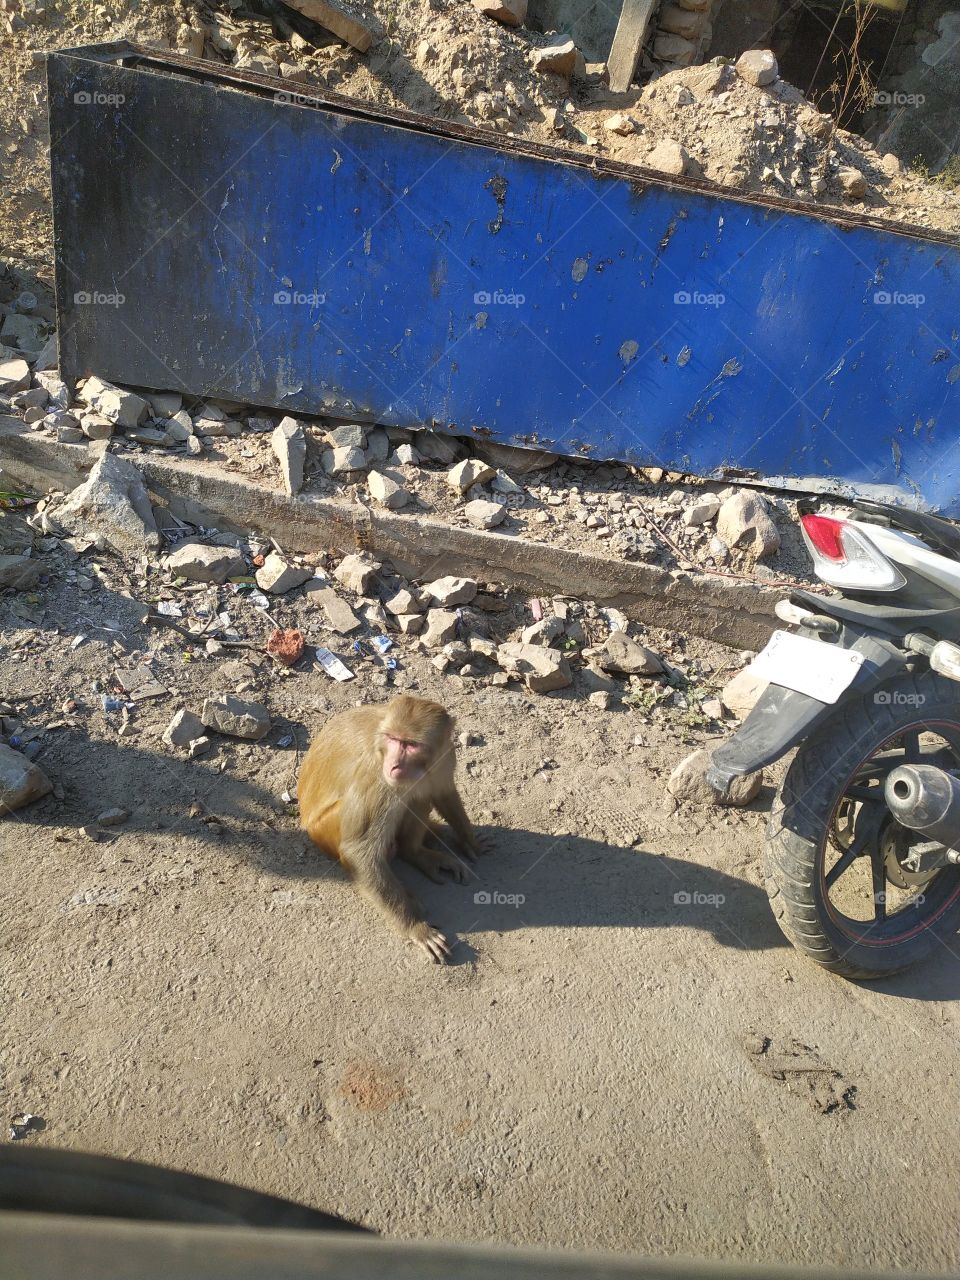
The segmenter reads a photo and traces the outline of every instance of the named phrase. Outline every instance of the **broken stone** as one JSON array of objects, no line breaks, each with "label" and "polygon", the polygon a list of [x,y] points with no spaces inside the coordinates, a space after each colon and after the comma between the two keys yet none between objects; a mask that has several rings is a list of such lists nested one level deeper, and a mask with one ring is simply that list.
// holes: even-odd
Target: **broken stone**
[{"label": "broken stone", "polygon": [[467,578],[451,576],[446,576],[425,585],[424,590],[429,598],[435,602],[439,607],[449,608],[468,603],[473,600],[477,593],[477,583],[473,580]]},{"label": "broken stone", "polygon": [[126,432],[127,438],[143,445],[162,446],[170,442],[165,431],[146,426],[129,428]]},{"label": "broken stone", "polygon": [[588,695],[588,700],[592,705],[596,706],[605,711],[610,710],[613,705],[614,700],[612,694],[608,691],[602,690],[598,690]]},{"label": "broken stone", "polygon": [[498,503],[482,499],[476,499],[466,504],[464,508],[464,514],[470,524],[477,528],[487,530],[491,529],[502,523],[506,513],[505,507]]},{"label": "broken stone", "polygon": [[682,523],[688,527],[696,527],[713,520],[718,513],[721,505],[720,499],[715,495],[709,494],[701,497],[695,503],[684,510],[681,517]]},{"label": "broken stone", "polygon": [[130,815],[130,811],[121,807],[115,807],[104,811],[96,816],[96,823],[101,827],[110,827],[120,825],[129,819]]},{"label": "broken stone", "polygon": [[180,392],[159,392],[149,393],[146,397],[153,411],[153,416],[161,419],[172,418],[182,409],[183,398]]},{"label": "broken stone", "polygon": [[35,585],[41,574],[42,567],[40,562],[25,555],[11,555],[1,554],[0,559],[0,588],[13,588],[19,590],[27,589]]},{"label": "broken stone", "polygon": [[530,692],[545,693],[570,686],[572,682],[572,675],[566,658],[555,650],[537,645],[510,642],[499,646],[497,653],[497,662],[508,673],[521,676]]},{"label": "broken stone", "polygon": [[527,16],[528,0],[473,0],[474,7],[486,16],[494,19],[508,26],[520,26],[524,24]]},{"label": "broken stone", "polygon": [[10,313],[5,318],[0,329],[0,340],[5,340],[8,345],[12,342],[23,351],[34,352],[39,351],[45,342],[41,334],[42,322],[38,319],[15,313]]},{"label": "broken stone", "polygon": [[428,646],[433,647],[444,644],[455,639],[457,631],[457,616],[455,612],[439,608],[431,608],[426,615],[426,629],[423,635],[423,640]]},{"label": "broken stone", "polygon": [[73,425],[58,425],[56,429],[58,443],[71,444],[78,444],[82,443],[84,438],[83,434],[77,426]]},{"label": "broken stone", "polygon": [[291,496],[299,492],[303,484],[306,449],[306,438],[303,428],[295,418],[287,416],[282,419],[271,435],[271,445],[279,463],[284,491]]},{"label": "broken stone", "polygon": [[832,117],[821,113],[811,106],[801,110],[797,116],[797,121],[800,127],[804,132],[820,141],[824,141],[830,137],[837,124]]},{"label": "broken stone", "polygon": [[141,552],[158,548],[160,540],[148,495],[139,471],[133,464],[110,453],[104,453],[92,469],[87,480],[71,492],[56,513],[58,521],[73,532],[98,535],[120,553]]},{"label": "broken stone", "polygon": [[359,595],[367,595],[382,571],[382,565],[359,554],[350,554],[343,559],[334,571],[334,577],[348,589]]},{"label": "broken stone", "polygon": [[348,476],[353,473],[365,470],[367,463],[366,456],[363,450],[357,447],[345,446],[324,450],[321,455],[321,461],[324,471],[330,476]]},{"label": "broken stone", "polygon": [[111,439],[114,429],[113,425],[108,419],[97,413],[87,413],[80,418],[80,429],[85,437],[92,440]]},{"label": "broken stone", "polygon": [[0,362],[0,393],[7,395],[29,388],[31,380],[30,366],[24,359],[10,359]]},{"label": "broken stone", "polygon": [[35,380],[39,386],[45,392],[51,407],[64,410],[69,407],[71,400],[71,394],[65,382],[54,372],[40,370],[35,373]]},{"label": "broken stone", "polygon": [[192,420],[188,427],[176,418],[172,417],[164,422],[164,428],[168,441],[175,444],[183,444],[193,437],[194,431]]},{"label": "broken stone", "polygon": [[205,700],[200,718],[204,726],[228,735],[251,740],[259,740],[270,730],[271,722],[267,709],[261,704],[244,701],[232,694],[225,694]]},{"label": "broken stone", "polygon": [[301,585],[313,576],[313,570],[292,565],[287,562],[273,550],[267,557],[263,565],[255,574],[257,585],[263,590],[276,595],[283,594]]},{"label": "broken stone", "polygon": [[743,52],[738,59],[735,65],[735,70],[742,80],[757,87],[763,87],[772,83],[779,77],[777,59],[771,50],[750,49]]},{"label": "broken stone", "polygon": [[53,789],[53,785],[45,773],[23,755],[6,745],[0,745],[0,817],[50,793]]},{"label": "broken stone", "polygon": [[203,417],[198,417],[193,420],[194,428],[198,435],[213,437],[234,437],[240,434],[242,429],[239,423],[231,420],[214,419]]},{"label": "broken stone", "polygon": [[717,534],[728,547],[743,547],[754,559],[761,559],[773,554],[780,549],[780,535],[768,511],[767,504],[761,495],[745,489],[722,502],[717,518]]},{"label": "broken stone", "polygon": [[554,74],[566,79],[572,77],[578,65],[579,52],[573,40],[569,38],[558,38],[540,48],[534,49],[532,55],[532,66],[537,72]]},{"label": "broken stone", "polygon": [[695,41],[700,36],[704,22],[701,13],[689,10],[677,4],[668,2],[662,4],[657,15],[657,25],[659,30]]},{"label": "broken stone", "polygon": [[333,588],[328,587],[311,593],[310,600],[323,609],[329,628],[341,634],[348,634],[362,626],[361,622],[346,601],[339,597]]},{"label": "broken stone", "polygon": [[727,798],[722,800],[707,781],[705,775],[711,764],[712,752],[702,747],[684,759],[674,770],[667,782],[667,791],[677,799],[701,805],[723,805],[741,807],[749,804],[758,795],[763,784],[763,770],[736,778],[731,782]]},{"label": "broken stone", "polygon": [[724,711],[722,703],[719,698],[710,698],[702,701],[700,705],[702,713],[710,719],[717,720],[722,720]]},{"label": "broken stone", "polygon": [[865,177],[859,170],[853,167],[847,166],[840,169],[837,174],[837,181],[844,195],[851,199],[861,199],[867,192],[867,183]]},{"label": "broken stone", "polygon": [[396,616],[423,612],[424,607],[419,598],[406,588],[402,588],[393,595],[384,600],[384,606],[388,612]]},{"label": "broken stone", "polygon": [[368,475],[367,480],[368,491],[375,500],[388,509],[394,510],[406,505],[410,497],[409,492],[404,488],[387,472],[371,471]]},{"label": "broken stone", "polygon": [[194,758],[199,755],[207,751],[211,745],[211,739],[206,735],[202,735],[190,742],[188,750],[190,758]]},{"label": "broken stone", "polygon": [[367,440],[365,428],[358,424],[345,424],[326,432],[326,439],[332,448],[354,448],[362,450],[366,447]]},{"label": "broken stone", "polygon": [[663,672],[663,664],[657,655],[620,630],[614,630],[608,636],[599,660],[603,671],[616,674],[652,676]]},{"label": "broken stone", "polygon": [[749,668],[744,668],[733,676],[724,687],[720,695],[721,703],[738,719],[745,719],[767,687],[767,682],[759,679],[750,672]]},{"label": "broken stone", "polygon": [[149,413],[149,406],[146,401],[138,395],[115,386],[96,376],[87,379],[80,391],[80,398],[93,411],[106,418],[117,426],[127,429],[137,427]]},{"label": "broken stone", "polygon": [[177,576],[196,582],[222,584],[230,577],[237,577],[246,575],[246,566],[242,555],[235,548],[188,542],[179,546],[165,558],[165,567]]},{"label": "broken stone", "polygon": [[203,735],[203,725],[199,717],[194,712],[184,709],[176,713],[165,729],[162,738],[164,744],[171,747],[187,747],[194,740]]},{"label": "broken stone", "polygon": [[287,628],[277,628],[272,633],[267,642],[266,651],[283,665],[291,668],[300,658],[304,652],[305,642],[303,634],[297,629]]},{"label": "broken stone", "polygon": [[604,122],[604,127],[606,131],[614,133],[620,136],[628,136],[637,131],[637,124],[630,116],[624,113],[613,113]]},{"label": "broken stone", "polygon": [[447,474],[447,482],[450,487],[460,492],[464,492],[475,484],[481,484],[493,478],[496,473],[495,469],[478,459],[468,458],[454,466]]},{"label": "broken stone", "polygon": [[690,65],[698,55],[698,42],[690,40],[684,37],[665,33],[657,35],[654,41],[652,51],[654,59],[660,62],[669,63],[676,67],[685,67]]},{"label": "broken stone", "polygon": [[408,443],[400,443],[395,450],[395,458],[398,464],[403,465],[417,465],[420,461],[420,456],[414,446]]},{"label": "broken stone", "polygon": [[523,630],[521,634],[521,642],[526,645],[534,645],[548,646],[565,634],[565,628],[563,621],[556,617],[549,617],[535,623]]},{"label": "broken stone", "polygon": [[671,139],[664,139],[654,148],[645,161],[647,166],[662,172],[676,176],[684,175],[690,164],[690,155],[681,144]]},{"label": "broken stone", "polygon": [[425,616],[419,613],[397,615],[397,622],[401,632],[405,634],[418,634],[422,631],[426,621]]},{"label": "broken stone", "polygon": [[497,470],[490,484],[492,490],[504,495],[522,495],[524,492],[523,488],[512,479],[507,473],[502,470]]},{"label": "broken stone", "polygon": [[391,445],[389,437],[384,429],[379,427],[368,433],[366,449],[365,451],[368,463],[381,463],[386,461],[391,451]]}]

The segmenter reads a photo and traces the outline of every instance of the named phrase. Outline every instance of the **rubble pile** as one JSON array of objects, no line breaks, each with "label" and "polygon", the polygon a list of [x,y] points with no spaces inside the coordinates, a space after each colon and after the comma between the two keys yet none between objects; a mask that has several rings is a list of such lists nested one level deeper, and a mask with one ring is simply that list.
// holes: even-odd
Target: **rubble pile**
[{"label": "rubble pile", "polygon": [[677,175],[702,176],[726,187],[876,213],[917,226],[948,231],[960,230],[960,198],[950,186],[904,168],[893,153],[878,151],[861,137],[841,129],[779,76],[775,57],[767,50],[749,50],[734,66],[724,59],[675,69],[674,44],[695,48],[700,37],[663,28],[663,21],[686,30],[705,16],[693,1],[660,7],[661,29],[639,75],[646,85],[611,93],[604,64],[590,64],[564,33],[534,31],[526,24],[526,6],[517,0],[481,4],[463,0],[355,0],[348,8],[349,25],[364,37],[341,38],[275,0],[246,1],[171,0],[150,7],[123,0],[96,7],[74,0],[3,0],[0,22],[7,29],[10,100],[4,128],[9,181],[0,198],[0,215],[6,225],[21,227],[15,254],[37,266],[47,263],[50,247],[43,63],[32,51],[126,38],[275,77],[292,92],[331,91],[448,120],[476,124],[507,135],[556,144]]}]

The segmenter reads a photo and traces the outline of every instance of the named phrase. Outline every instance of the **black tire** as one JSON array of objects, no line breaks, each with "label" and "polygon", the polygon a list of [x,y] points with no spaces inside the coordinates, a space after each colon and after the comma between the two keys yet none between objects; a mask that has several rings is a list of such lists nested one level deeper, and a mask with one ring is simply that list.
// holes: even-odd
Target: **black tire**
[{"label": "black tire", "polygon": [[867,760],[893,741],[907,751],[908,735],[926,732],[952,738],[951,749],[960,764],[960,685],[929,672],[891,682],[880,692],[840,706],[835,715],[799,749],[784,778],[771,810],[762,866],[771,907],[783,933],[798,950],[828,970],[854,980],[885,977],[917,963],[960,930],[960,867],[950,865],[938,871],[924,891],[924,907],[897,912],[883,920],[855,922],[836,910],[825,883],[829,838],[840,803]]}]

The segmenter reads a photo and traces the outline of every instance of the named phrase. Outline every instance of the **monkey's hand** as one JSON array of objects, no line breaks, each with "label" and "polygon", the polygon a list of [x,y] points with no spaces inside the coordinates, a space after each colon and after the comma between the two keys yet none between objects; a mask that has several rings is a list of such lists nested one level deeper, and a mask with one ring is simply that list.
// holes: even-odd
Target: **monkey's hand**
[{"label": "monkey's hand", "polygon": [[424,846],[402,849],[399,855],[402,859],[414,866],[435,883],[442,884],[447,882],[443,873],[447,871],[455,882],[465,883],[468,876],[468,868],[464,861],[449,849],[428,848]]},{"label": "monkey's hand", "polygon": [[434,963],[443,964],[447,962],[451,953],[451,947],[446,937],[427,922],[423,921],[410,926],[408,937],[427,954]]}]

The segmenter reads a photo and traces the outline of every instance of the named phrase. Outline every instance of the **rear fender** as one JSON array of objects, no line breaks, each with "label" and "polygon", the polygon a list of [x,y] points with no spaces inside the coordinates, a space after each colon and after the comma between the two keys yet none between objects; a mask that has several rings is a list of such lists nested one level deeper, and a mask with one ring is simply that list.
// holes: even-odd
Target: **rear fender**
[{"label": "rear fender", "polygon": [[854,680],[835,705],[829,704],[778,685],[768,685],[738,731],[714,752],[706,779],[721,798],[725,797],[733,779],[773,763],[811,735],[847,703],[860,698],[906,668],[906,655],[888,640],[845,627],[838,642],[844,648],[863,653],[865,657]]}]

